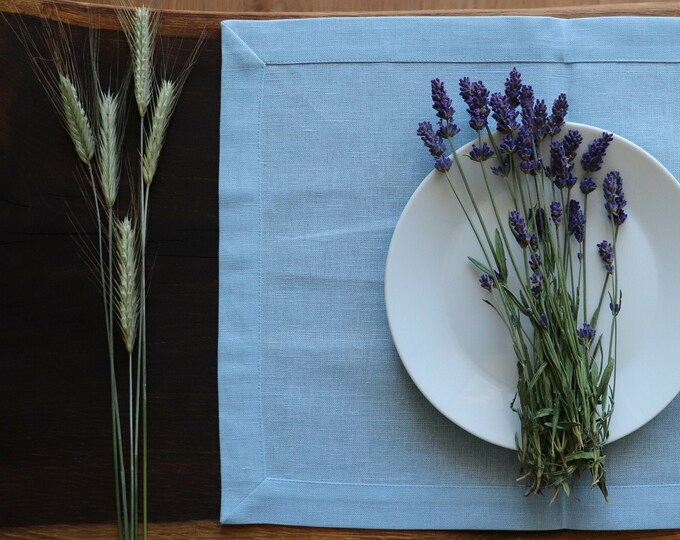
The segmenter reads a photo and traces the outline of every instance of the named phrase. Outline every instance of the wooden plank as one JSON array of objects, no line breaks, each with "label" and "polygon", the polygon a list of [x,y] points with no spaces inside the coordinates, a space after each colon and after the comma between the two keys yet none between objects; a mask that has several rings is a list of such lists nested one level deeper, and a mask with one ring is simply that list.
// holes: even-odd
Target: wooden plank
[{"label": "wooden plank", "polygon": [[[557,6],[553,3],[548,4],[552,7],[534,8],[525,8],[517,7],[517,3],[510,3],[510,7],[500,7],[496,9],[467,8],[463,9],[433,9],[425,10],[415,9],[399,10],[331,11],[326,8],[322,11],[214,11],[165,10],[162,25],[162,32],[166,34],[187,37],[196,37],[206,30],[211,39],[219,39],[219,22],[225,19],[249,19],[302,18],[334,16],[354,17],[359,16],[449,16],[528,15],[573,18],[583,17],[640,15],[645,16],[677,16],[680,12],[680,1],[672,2],[634,2],[569,6]],[[10,12],[48,18],[57,18],[69,24],[88,27],[95,21],[103,29],[120,29],[114,8],[106,5],[68,0],[0,0],[0,11]],[[340,2],[337,7],[344,7],[344,3]]]},{"label": "wooden plank", "polygon": [[[291,540],[409,540],[417,538],[426,538],[430,540],[519,540],[523,538],[535,540],[546,538],[553,540],[607,540],[614,538],[621,540],[676,540],[680,538],[680,532],[671,530],[645,531],[620,531],[613,533],[590,531],[566,531],[521,533],[498,531],[426,531],[398,530],[388,531],[309,528],[301,527],[252,525],[224,527],[212,521],[193,521],[188,522],[154,523],[150,526],[149,537],[158,540],[173,539],[216,540],[226,538],[234,540],[269,540],[274,539]],[[0,535],[7,540],[94,540],[107,540],[115,536],[116,526],[109,524],[63,525],[6,529],[0,529]]]}]

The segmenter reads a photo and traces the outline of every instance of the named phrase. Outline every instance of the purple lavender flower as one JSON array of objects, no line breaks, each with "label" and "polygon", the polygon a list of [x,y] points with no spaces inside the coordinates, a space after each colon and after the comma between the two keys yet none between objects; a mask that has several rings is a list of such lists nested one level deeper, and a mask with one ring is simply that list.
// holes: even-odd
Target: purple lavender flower
[{"label": "purple lavender flower", "polygon": [[489,93],[482,81],[470,82],[469,78],[465,77],[459,80],[460,95],[468,106],[467,112],[470,116],[469,124],[472,129],[479,131],[487,127],[488,123],[489,109]]},{"label": "purple lavender flower", "polygon": [[448,171],[451,167],[453,163],[452,159],[447,156],[439,156],[435,157],[434,164],[435,169],[443,173]]},{"label": "purple lavender flower", "polygon": [[432,156],[436,158],[443,155],[445,151],[445,146],[442,137],[434,132],[431,123],[427,121],[419,123],[417,132],[424,144],[428,149]]},{"label": "purple lavender flower", "polygon": [[444,140],[439,134],[434,132],[430,122],[420,122],[418,128],[417,133],[434,158],[435,166],[436,169],[441,172],[445,172],[449,170],[452,165],[452,159],[445,155],[445,145]]},{"label": "purple lavender flower", "polygon": [[554,177],[553,181],[556,187],[560,189],[565,188],[572,189],[578,180],[573,173],[573,163],[570,163],[565,153],[563,142],[556,141],[551,143],[550,147],[551,165],[548,171],[548,177]]},{"label": "purple lavender flower", "polygon": [[596,334],[594,329],[590,325],[589,323],[585,322],[581,328],[577,330],[577,336],[582,339],[586,343],[590,343],[594,339]]},{"label": "purple lavender flower", "polygon": [[436,134],[444,139],[450,139],[454,137],[460,130],[456,124],[450,120],[446,122],[440,119],[439,123],[439,127]]},{"label": "purple lavender flower", "polygon": [[520,211],[514,210],[509,213],[509,223],[511,231],[519,244],[524,248],[530,245],[530,237],[525,220],[522,217]]},{"label": "purple lavender flower", "polygon": [[520,104],[523,111],[533,111],[534,103],[534,92],[532,86],[528,85],[523,85],[520,87],[519,100]]},{"label": "purple lavender flower", "polygon": [[548,322],[547,317],[545,313],[542,313],[540,317],[538,322],[541,327],[545,329],[548,327]]},{"label": "purple lavender flower", "polygon": [[568,103],[566,94],[562,93],[558,97],[554,102],[552,108],[552,114],[548,121],[548,133],[551,137],[556,135],[561,131],[561,127],[563,124],[568,111]]},{"label": "purple lavender flower", "polygon": [[540,99],[535,102],[533,112],[532,125],[536,139],[540,141],[544,139],[547,133],[548,123],[547,107],[544,100]]},{"label": "purple lavender flower", "polygon": [[505,82],[505,94],[509,100],[510,106],[514,109],[521,103],[519,98],[522,86],[521,75],[517,69],[513,67],[513,68]]},{"label": "purple lavender flower", "polygon": [[533,133],[530,127],[526,125],[522,125],[519,129],[515,143],[517,150],[517,154],[520,159],[519,166],[520,170],[526,174],[537,175],[541,170],[543,165],[540,157],[534,157],[534,148],[535,142]]},{"label": "purple lavender flower", "polygon": [[512,154],[516,152],[518,148],[517,144],[511,135],[505,134],[502,139],[502,143],[498,147],[499,152],[503,155],[508,155]]},{"label": "purple lavender flower", "polygon": [[503,157],[500,161],[498,166],[491,167],[491,171],[494,175],[498,176],[505,177],[509,174],[511,169],[510,165],[510,161],[508,157]]},{"label": "purple lavender flower", "polygon": [[494,280],[492,277],[485,273],[480,277],[479,282],[482,288],[486,289],[487,291],[492,292],[493,288],[495,288],[496,285]]},{"label": "purple lavender flower", "polygon": [[593,172],[600,171],[606,151],[609,145],[613,139],[613,135],[609,133],[603,132],[601,137],[595,139],[590,143],[587,151],[583,155],[581,159],[581,164],[584,171]]},{"label": "purple lavender flower", "polygon": [[485,141],[482,146],[478,148],[474,143],[472,146],[472,150],[470,151],[469,158],[472,160],[480,163],[485,161],[492,157],[494,153]]},{"label": "purple lavender flower", "polygon": [[621,306],[619,303],[614,303],[610,302],[609,306],[611,311],[614,315],[616,315],[620,312]]},{"label": "purple lavender flower", "polygon": [[465,103],[469,105],[472,97],[471,82],[469,77],[464,77],[459,80],[459,93]]},{"label": "purple lavender flower", "polygon": [[567,134],[563,137],[563,144],[566,156],[570,162],[574,160],[578,149],[583,140],[582,136],[578,131],[574,130],[569,130]]},{"label": "purple lavender flower", "polygon": [[432,108],[436,110],[438,118],[448,121],[452,119],[454,112],[451,99],[448,96],[443,82],[438,79],[433,79],[431,83],[432,100],[433,102]]},{"label": "purple lavender flower", "polygon": [[609,217],[617,226],[625,222],[627,215],[624,209],[627,204],[623,190],[623,181],[618,171],[612,171],[606,175],[603,181],[603,189],[605,201],[605,207]]},{"label": "purple lavender flower", "polygon": [[537,298],[539,297],[542,291],[543,287],[543,281],[542,277],[538,274],[532,273],[531,278],[530,276],[531,290],[532,294]]},{"label": "purple lavender flower", "polygon": [[574,200],[571,200],[569,206],[569,213],[568,230],[569,234],[574,236],[578,242],[582,242],[585,236],[586,218],[580,207],[580,203]]},{"label": "purple lavender flower", "polygon": [[550,205],[551,218],[556,227],[559,227],[562,219],[563,212],[561,203],[558,201],[553,201]]},{"label": "purple lavender flower", "polygon": [[497,121],[497,130],[501,133],[510,134],[519,127],[519,125],[516,120],[517,114],[516,110],[511,105],[510,99],[507,96],[500,93],[495,93],[491,95],[489,103],[493,112],[492,117]]},{"label": "purple lavender flower", "polygon": [[597,244],[598,251],[601,258],[604,264],[605,269],[607,273],[612,274],[614,270],[614,248],[613,244],[608,242],[607,240],[603,240],[601,243]]},{"label": "purple lavender flower", "polygon": [[532,253],[532,254],[529,260],[529,265],[533,272],[538,273],[542,262],[542,259],[539,253]]},{"label": "purple lavender flower", "polygon": [[588,177],[583,179],[580,183],[580,190],[583,194],[587,196],[587,195],[595,190],[597,186],[595,182],[592,177]]}]

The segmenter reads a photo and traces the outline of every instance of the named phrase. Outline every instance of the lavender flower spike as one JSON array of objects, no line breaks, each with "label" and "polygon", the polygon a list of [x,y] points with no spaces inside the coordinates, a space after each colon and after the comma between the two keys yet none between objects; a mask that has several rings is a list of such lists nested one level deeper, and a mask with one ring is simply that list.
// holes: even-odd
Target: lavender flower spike
[{"label": "lavender flower spike", "polygon": [[564,137],[562,142],[564,147],[565,153],[567,157],[570,162],[574,160],[576,156],[576,153],[583,140],[583,138],[579,132],[575,130],[569,130],[567,134]]},{"label": "lavender flower spike", "polygon": [[580,183],[580,190],[583,194],[587,196],[587,195],[595,190],[597,186],[595,182],[592,177],[588,177],[583,179]]},{"label": "lavender flower spike", "polygon": [[491,95],[489,103],[493,112],[492,117],[497,121],[497,130],[501,133],[506,134],[510,134],[520,126],[516,121],[517,115],[516,109],[511,106],[511,102],[507,95],[504,95],[500,93],[495,93]]},{"label": "lavender flower spike", "polygon": [[521,75],[517,69],[513,67],[513,68],[505,82],[505,94],[509,100],[510,105],[514,110],[520,103],[520,94],[522,86]]},{"label": "lavender flower spike", "polygon": [[622,224],[626,220],[627,215],[623,209],[627,204],[623,191],[623,181],[618,171],[612,171],[606,175],[603,181],[603,188],[605,201],[605,207],[609,217],[617,226]]},{"label": "lavender flower spike", "polygon": [[509,213],[509,223],[511,231],[519,244],[524,248],[530,245],[531,236],[528,232],[526,223],[518,210],[514,210]]},{"label": "lavender flower spike", "polygon": [[550,205],[551,218],[556,227],[559,227],[562,219],[563,212],[561,203],[558,201],[553,201]]},{"label": "lavender flower spike", "polygon": [[578,337],[582,339],[586,343],[591,342],[595,337],[595,330],[591,327],[589,323],[584,322],[582,328],[577,330]]},{"label": "lavender flower spike", "polygon": [[485,141],[482,145],[480,148],[473,144],[469,156],[470,159],[477,162],[483,162],[487,160],[492,157],[494,153]]},{"label": "lavender flower spike", "polygon": [[538,297],[541,293],[543,288],[543,279],[539,274],[533,273],[530,278],[531,290],[534,297]]},{"label": "lavender flower spike", "polygon": [[551,137],[556,135],[561,131],[561,127],[563,124],[568,111],[568,103],[566,94],[562,93],[558,97],[554,102],[552,108],[552,114],[548,121],[548,133]]},{"label": "lavender flower spike", "polygon": [[610,133],[603,132],[601,137],[594,139],[590,144],[587,151],[583,155],[581,159],[581,164],[584,171],[591,172],[595,172],[600,170],[602,165],[604,156],[609,145],[613,140],[613,135]]},{"label": "lavender flower spike", "polygon": [[432,106],[437,113],[437,117],[443,120],[450,121],[453,117],[454,110],[452,106],[452,102],[447,93],[443,82],[438,79],[433,79],[431,82],[431,88],[433,105]]},{"label": "lavender flower spike", "polygon": [[417,132],[426,147],[434,158],[438,157],[444,154],[445,150],[445,146],[442,137],[435,133],[430,122],[425,121],[420,123],[419,124]]},{"label": "lavender flower spike", "polygon": [[586,218],[580,207],[580,203],[571,199],[569,207],[569,215],[568,230],[569,234],[574,236],[578,242],[582,242],[585,236]]},{"label": "lavender flower spike", "polygon": [[598,251],[601,258],[604,264],[605,269],[608,274],[613,274],[614,270],[614,246],[606,240],[603,240],[601,243],[597,244]]},{"label": "lavender flower spike", "polygon": [[480,277],[479,282],[481,287],[486,290],[490,292],[492,292],[496,285],[494,280],[492,277],[485,273]]}]

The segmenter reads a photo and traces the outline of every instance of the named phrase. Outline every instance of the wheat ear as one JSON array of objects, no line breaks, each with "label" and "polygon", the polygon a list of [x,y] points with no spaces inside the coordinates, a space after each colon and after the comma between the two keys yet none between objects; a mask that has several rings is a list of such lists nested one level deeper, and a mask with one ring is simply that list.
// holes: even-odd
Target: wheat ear
[{"label": "wheat ear", "polygon": [[153,77],[153,58],[156,29],[155,18],[147,7],[135,8],[129,18],[126,32],[130,45],[132,57],[135,96],[140,116],[144,117],[151,101]]},{"label": "wheat ear", "polygon": [[116,303],[117,313],[121,332],[124,343],[129,354],[133,352],[136,338],[139,313],[139,307],[138,274],[139,270],[136,234],[128,216],[121,221],[117,221],[115,231],[117,264]]},{"label": "wheat ear", "polygon": [[143,158],[143,176],[146,184],[150,186],[156,171],[166,132],[173,112],[177,97],[176,86],[174,82],[167,80],[163,80],[160,85],[153,112],[151,123],[150,132],[146,140],[145,151]]},{"label": "wheat ear", "polygon": [[120,141],[118,124],[119,112],[119,97],[110,92],[100,93],[98,104],[99,111],[98,142],[98,163],[102,195],[105,203],[110,209],[115,203],[118,192],[120,173],[120,163],[119,159]]},{"label": "wheat ear", "polygon": [[71,79],[67,75],[59,74],[59,82],[60,104],[65,121],[67,130],[73,142],[76,151],[80,159],[86,164],[90,163],[94,154],[95,145],[93,133],[90,122],[79,99],[77,90]]}]

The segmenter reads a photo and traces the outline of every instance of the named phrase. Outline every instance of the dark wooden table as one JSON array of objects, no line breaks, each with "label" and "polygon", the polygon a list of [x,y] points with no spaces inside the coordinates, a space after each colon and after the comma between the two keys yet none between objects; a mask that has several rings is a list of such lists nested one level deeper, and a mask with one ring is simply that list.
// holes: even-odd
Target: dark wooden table
[{"label": "dark wooden table", "polygon": [[[0,538],[109,538],[115,536],[110,437],[108,368],[99,296],[74,237],[74,221],[91,237],[96,234],[90,208],[83,201],[80,184],[74,176],[78,158],[32,70],[20,41],[0,18],[0,354]],[[221,527],[217,522],[220,495],[216,373],[218,212],[217,199],[220,51],[218,22],[225,18],[254,18],[318,16],[316,12],[211,13],[167,11],[163,17],[162,33],[172,40],[173,51],[180,56],[191,50],[201,29],[208,28],[208,38],[179,103],[153,188],[149,249],[153,265],[148,302],[150,515],[152,538],[362,538],[401,539],[426,536],[418,531],[359,531],[271,526]],[[62,0],[57,3],[59,18],[72,25],[72,38],[77,48],[84,42],[93,19],[101,26],[102,55],[114,55],[126,49],[112,9]],[[677,531],[610,533],[532,533],[451,531],[426,533],[427,538],[680,538]],[[661,3],[547,8],[539,13],[560,16],[611,14],[679,15],[678,3]],[[41,32],[41,19],[56,14],[53,2],[0,0],[0,9],[15,26],[19,17],[33,32]],[[426,13],[469,14],[481,11],[430,11]],[[500,1],[492,13],[508,13]]]}]

